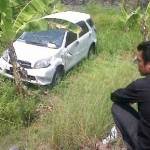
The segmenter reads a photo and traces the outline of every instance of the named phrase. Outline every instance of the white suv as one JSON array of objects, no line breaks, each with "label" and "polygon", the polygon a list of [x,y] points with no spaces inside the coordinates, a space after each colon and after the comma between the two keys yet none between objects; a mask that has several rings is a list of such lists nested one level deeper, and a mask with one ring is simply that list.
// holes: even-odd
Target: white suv
[{"label": "white suv", "polygon": [[[69,11],[65,12],[62,12],[49,15],[44,17],[47,21],[52,20],[63,20],[68,21],[80,27],[81,31],[79,34],[73,32],[62,28],[50,29],[46,31],[34,32],[25,32],[13,43],[17,57],[17,62],[20,66],[24,68],[27,74],[27,78],[22,80],[35,84],[44,85],[50,84],[54,85],[58,83],[61,78],[63,74],[75,65],[84,58],[89,56],[92,53],[94,53],[96,42],[96,38],[95,27],[91,18],[89,14],[82,13],[78,12]],[[9,58],[8,51],[7,49],[3,54],[3,55],[0,59],[0,73],[8,77],[13,78],[13,70],[12,65]]]}]

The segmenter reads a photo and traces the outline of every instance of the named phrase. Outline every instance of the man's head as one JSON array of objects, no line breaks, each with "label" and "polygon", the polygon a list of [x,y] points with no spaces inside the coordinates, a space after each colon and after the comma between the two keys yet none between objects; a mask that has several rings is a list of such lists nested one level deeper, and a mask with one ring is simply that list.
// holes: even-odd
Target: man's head
[{"label": "man's head", "polygon": [[146,41],[148,42],[143,42],[138,45],[137,49],[138,53],[137,51],[137,56],[138,68],[141,75],[146,75],[150,74],[150,41]]}]

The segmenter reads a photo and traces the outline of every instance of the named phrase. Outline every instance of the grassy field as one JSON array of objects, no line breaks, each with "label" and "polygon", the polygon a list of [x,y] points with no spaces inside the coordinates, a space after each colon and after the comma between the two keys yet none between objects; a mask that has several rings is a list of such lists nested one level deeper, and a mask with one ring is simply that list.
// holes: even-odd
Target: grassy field
[{"label": "grassy field", "polygon": [[[80,7],[80,11],[82,11],[90,13],[96,25],[98,42],[97,47],[98,55],[92,60],[85,60],[83,61],[66,75],[65,79],[56,87],[52,91],[48,88],[43,88],[39,87],[35,88],[28,87],[32,94],[32,97],[26,98],[25,102],[20,102],[20,98],[16,96],[12,83],[5,79],[1,79],[1,89],[0,96],[1,94],[0,107],[0,128],[1,132],[0,143],[0,150],[6,150],[13,144],[17,145],[28,150],[48,150],[53,149],[74,150],[81,149],[82,146],[90,144],[96,139],[100,139],[106,135],[113,123],[111,113],[111,106],[110,93],[116,89],[127,85],[131,81],[139,76],[135,66],[132,61],[132,57],[136,49],[137,44],[141,41],[141,36],[138,29],[132,29],[132,31],[126,31],[124,26],[120,20],[121,15],[119,8],[103,7],[98,4],[90,4],[84,7]],[[39,116],[35,119],[34,119],[30,126],[26,127],[32,118],[36,118],[34,115]]]}]

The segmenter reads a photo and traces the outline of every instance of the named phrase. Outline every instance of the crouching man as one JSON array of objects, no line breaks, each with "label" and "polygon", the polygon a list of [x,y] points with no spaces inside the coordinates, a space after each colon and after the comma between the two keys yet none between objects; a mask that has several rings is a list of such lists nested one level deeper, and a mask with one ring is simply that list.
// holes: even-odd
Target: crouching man
[{"label": "crouching man", "polygon": [[[115,123],[122,135],[123,139],[127,145],[128,149],[129,150],[150,150],[150,41],[146,41],[148,42],[143,42],[138,45],[137,50],[137,57],[136,62],[137,60],[138,69],[140,73],[140,74],[145,77],[136,80],[129,84],[126,88],[122,88],[115,91],[111,94],[111,100],[114,102],[112,108],[112,112]],[[129,105],[133,103],[137,103],[138,107],[138,110],[135,110],[131,105]]]}]

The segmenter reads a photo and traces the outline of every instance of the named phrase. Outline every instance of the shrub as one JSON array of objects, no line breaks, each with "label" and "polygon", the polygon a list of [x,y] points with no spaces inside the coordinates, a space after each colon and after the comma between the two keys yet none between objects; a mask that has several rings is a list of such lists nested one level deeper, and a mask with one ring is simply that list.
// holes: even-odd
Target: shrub
[{"label": "shrub", "polygon": [[[15,88],[14,88],[12,83],[7,80],[4,79],[0,83],[0,120],[0,135],[2,135],[8,133],[13,129],[23,126],[27,126],[33,121],[36,116],[36,106],[38,102],[38,98],[35,96],[33,96],[27,97],[23,99],[17,95],[16,96]],[[5,82],[3,81],[5,80]]]}]

